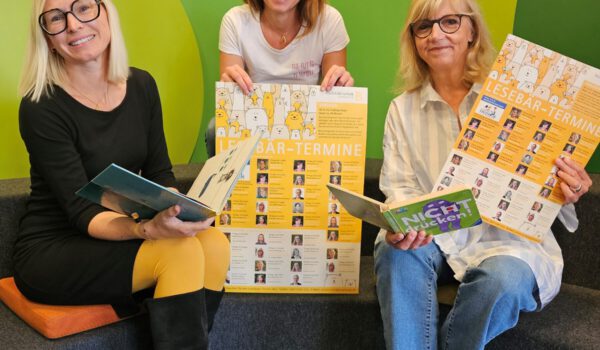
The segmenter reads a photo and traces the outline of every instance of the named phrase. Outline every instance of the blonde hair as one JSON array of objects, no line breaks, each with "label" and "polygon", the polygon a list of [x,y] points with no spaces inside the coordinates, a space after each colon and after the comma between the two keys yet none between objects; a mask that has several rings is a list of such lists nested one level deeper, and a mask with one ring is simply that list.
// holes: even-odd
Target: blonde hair
[{"label": "blonde hair", "polygon": [[[19,92],[21,96],[30,98],[33,102],[38,102],[42,96],[52,94],[54,85],[64,86],[68,78],[65,70],[63,58],[50,50],[45,32],[39,27],[38,17],[43,12],[46,0],[34,0],[31,13],[29,43],[19,87]],[[108,17],[111,39],[108,49],[109,53],[107,78],[110,82],[121,83],[127,80],[129,73],[127,53],[121,29],[117,11],[111,0],[102,0],[101,4],[105,9]]]},{"label": "blonde hair", "polygon": [[[300,0],[297,5],[297,9],[301,22],[305,28],[301,36],[306,36],[315,29],[320,14],[323,13],[327,0]],[[243,0],[252,10],[255,13],[261,14],[265,7],[264,0]]]},{"label": "blonde hair", "polygon": [[[411,31],[410,25],[418,20],[430,18],[441,5],[444,0],[413,0],[400,39],[400,67],[398,73],[398,81],[399,91],[413,91],[421,87],[430,77],[428,66],[420,57],[416,49],[414,37]],[[476,0],[450,0],[453,4],[462,3],[466,9],[463,13],[470,16],[473,29],[473,40],[469,45],[463,78],[466,85],[483,82],[487,75],[493,61],[495,53],[488,30],[483,20],[481,12]]]}]

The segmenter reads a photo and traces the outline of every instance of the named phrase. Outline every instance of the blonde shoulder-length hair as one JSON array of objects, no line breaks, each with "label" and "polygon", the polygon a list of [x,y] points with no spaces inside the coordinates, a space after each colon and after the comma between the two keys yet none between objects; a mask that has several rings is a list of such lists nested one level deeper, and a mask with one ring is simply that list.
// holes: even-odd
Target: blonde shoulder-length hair
[{"label": "blonde shoulder-length hair", "polygon": [[[21,96],[30,98],[33,102],[38,102],[42,96],[52,94],[54,85],[64,86],[67,79],[63,58],[50,50],[45,32],[40,27],[38,20],[39,15],[43,12],[46,0],[34,0],[31,13],[29,42],[19,88],[19,92]],[[110,29],[111,41],[109,46],[108,73],[107,77],[110,82],[119,83],[126,81],[129,75],[128,57],[117,11],[111,0],[102,0],[101,4],[106,11]]]},{"label": "blonde shoulder-length hair", "polygon": [[[297,6],[297,10],[299,14],[301,22],[303,23],[304,29],[302,36],[306,36],[315,29],[319,16],[323,13],[327,0],[300,0]],[[254,13],[261,14],[265,7],[264,0],[243,0],[247,3]]]},{"label": "blonde shoulder-length hair", "polygon": [[[400,67],[398,73],[398,81],[399,91],[413,91],[421,87],[430,77],[428,66],[420,57],[415,46],[415,40],[410,27],[411,23],[423,19],[430,18],[441,5],[444,0],[413,0],[400,39]],[[463,78],[466,85],[483,82],[487,75],[493,61],[495,53],[488,30],[483,20],[482,14],[475,0],[450,0],[455,8],[464,8],[463,13],[469,15],[473,28],[473,40],[469,45]]]}]

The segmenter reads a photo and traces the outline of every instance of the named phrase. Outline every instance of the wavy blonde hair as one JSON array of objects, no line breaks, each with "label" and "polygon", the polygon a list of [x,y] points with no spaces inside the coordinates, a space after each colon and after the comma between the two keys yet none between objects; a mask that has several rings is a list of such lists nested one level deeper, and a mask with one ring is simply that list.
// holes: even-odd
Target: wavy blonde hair
[{"label": "wavy blonde hair", "polygon": [[[428,65],[420,57],[416,49],[414,37],[411,31],[410,24],[422,19],[431,18],[435,12],[442,4],[443,0],[413,0],[400,39],[400,64],[397,82],[398,92],[407,91],[413,91],[421,87],[430,77]],[[457,4],[461,4],[466,9],[462,13],[469,15],[473,29],[473,41],[469,44],[463,80],[468,85],[483,82],[487,75],[493,61],[495,53],[488,30],[484,22],[479,6],[475,0],[450,0],[454,8],[458,8]]]},{"label": "wavy blonde hair", "polygon": [[[63,58],[50,50],[47,39],[47,34],[39,27],[38,18],[44,9],[47,0],[34,0],[31,13],[29,39],[24,68],[21,77],[19,88],[19,92],[21,96],[30,98],[33,102],[38,102],[42,96],[52,94],[54,85],[64,86],[67,79]],[[117,11],[111,0],[102,0],[102,5],[106,11],[110,29],[111,41],[109,46],[108,75],[108,80],[115,83],[121,83],[127,80],[129,74],[128,57]]]},{"label": "wavy blonde hair", "polygon": [[[297,5],[297,9],[301,22],[305,28],[301,36],[305,36],[314,30],[320,15],[324,10],[327,0],[300,0]],[[244,0],[245,3],[249,5],[253,12],[260,14],[262,13],[265,7],[264,0]]]}]

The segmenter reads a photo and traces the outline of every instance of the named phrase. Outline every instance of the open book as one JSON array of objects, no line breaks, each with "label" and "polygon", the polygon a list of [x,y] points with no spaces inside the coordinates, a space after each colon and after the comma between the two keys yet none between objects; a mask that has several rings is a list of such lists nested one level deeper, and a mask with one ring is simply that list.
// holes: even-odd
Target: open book
[{"label": "open book", "polygon": [[411,230],[419,231],[423,230],[428,234],[438,234],[478,225],[482,222],[471,190],[464,186],[454,187],[441,191],[413,198],[404,202],[385,204],[333,184],[326,185],[350,214],[369,223],[389,231],[406,233]]},{"label": "open book", "polygon": [[200,221],[217,215],[221,211],[247,163],[254,152],[262,134],[257,132],[254,136],[207,160],[188,193],[184,195],[155,183],[114,164],[110,165],[87,184],[76,192],[76,194],[110,209],[137,219],[150,219],[159,212],[174,205],[178,205],[182,208],[178,218],[185,221]]}]

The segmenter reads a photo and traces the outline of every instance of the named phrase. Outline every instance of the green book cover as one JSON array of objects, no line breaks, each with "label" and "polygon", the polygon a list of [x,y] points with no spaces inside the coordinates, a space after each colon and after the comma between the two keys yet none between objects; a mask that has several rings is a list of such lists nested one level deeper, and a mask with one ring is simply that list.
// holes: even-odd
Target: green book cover
[{"label": "green book cover", "polygon": [[362,220],[389,231],[398,232],[407,232],[411,230],[424,230],[429,234],[438,234],[478,225],[482,222],[475,200],[470,189],[465,186],[459,186],[421,196],[399,203],[385,204],[343,188],[337,185],[329,184],[327,186],[350,214]]},{"label": "green book cover", "polygon": [[408,204],[398,206],[390,205],[391,208],[383,213],[386,218],[392,227],[397,232],[407,232],[411,230],[419,231],[424,230],[429,234],[437,235],[442,233],[449,232],[478,225],[482,223],[480,215],[471,191],[468,189],[461,189],[461,190],[440,194],[432,198],[429,198]]}]

